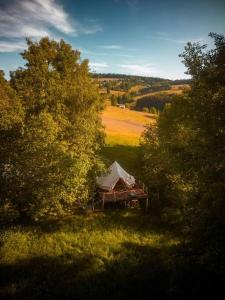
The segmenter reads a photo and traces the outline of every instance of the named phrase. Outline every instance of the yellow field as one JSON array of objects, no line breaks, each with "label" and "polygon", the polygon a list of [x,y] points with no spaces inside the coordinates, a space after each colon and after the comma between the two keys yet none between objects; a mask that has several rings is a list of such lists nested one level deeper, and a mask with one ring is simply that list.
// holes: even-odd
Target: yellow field
[{"label": "yellow field", "polygon": [[132,86],[129,91],[132,92],[137,92],[141,89],[144,88],[144,84],[137,84],[139,85]]},{"label": "yellow field", "polygon": [[102,115],[102,122],[105,127],[107,136],[107,144],[119,144],[134,145],[138,145],[140,137],[145,128],[146,124],[154,124],[156,121],[156,116],[148,113],[134,111],[127,109],[123,109],[116,107],[111,106],[107,106]]},{"label": "yellow field", "polygon": [[122,91],[110,90],[110,94],[113,95],[120,96],[126,93],[125,91]]},{"label": "yellow field", "polygon": [[162,94],[170,95],[174,94],[179,95],[183,93],[185,91],[190,89],[189,85],[185,84],[186,85],[173,85],[171,89],[169,90],[153,92],[148,93],[138,96],[134,97],[135,101],[136,100],[140,99],[144,97],[157,95]]}]

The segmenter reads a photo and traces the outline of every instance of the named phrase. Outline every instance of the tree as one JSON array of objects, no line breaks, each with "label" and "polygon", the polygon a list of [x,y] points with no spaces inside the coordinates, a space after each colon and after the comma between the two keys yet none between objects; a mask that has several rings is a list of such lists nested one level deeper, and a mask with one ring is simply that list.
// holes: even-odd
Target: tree
[{"label": "tree", "polygon": [[[182,257],[182,269],[187,270],[191,262],[201,274],[207,274],[207,282],[211,283],[212,292],[218,295],[222,299],[224,295],[224,287],[223,283],[225,279],[224,269],[225,263],[224,247],[225,225],[225,204],[224,200],[225,190],[225,89],[225,38],[221,35],[209,34],[214,40],[215,48],[207,51],[205,45],[188,43],[181,56],[187,68],[187,73],[192,75],[191,90],[184,95],[175,97],[165,108],[159,116],[156,129],[148,128],[144,135],[142,145],[142,169],[144,181],[149,188],[152,213],[169,223],[175,225],[176,230],[181,230],[186,241],[185,248],[188,253],[189,259]],[[203,278],[203,285],[200,280],[201,292],[204,288],[205,281]]]},{"label": "tree", "polygon": [[0,205],[3,205],[7,200],[15,195],[15,188],[11,182],[12,175],[14,171],[14,164],[16,157],[16,153],[15,149],[17,149],[19,140],[22,134],[24,117],[24,114],[21,102],[17,96],[15,92],[10,86],[8,82],[4,78],[4,74],[1,70],[0,75]]},{"label": "tree", "polygon": [[[210,37],[214,38],[215,48],[207,51],[205,45],[187,43],[182,57],[188,73],[192,76],[191,91],[183,96],[177,96],[164,110],[161,114],[158,121],[157,138],[158,142],[157,151],[152,149],[154,142],[148,128],[144,140],[144,170],[150,161],[155,163],[158,169],[161,168],[167,180],[168,193],[164,195],[168,200],[173,198],[173,202],[169,201],[164,208],[179,208],[181,218],[184,225],[189,226],[192,239],[197,243],[202,252],[216,253],[223,258],[223,238],[225,225],[224,221],[225,209],[224,201],[225,189],[225,122],[225,40],[223,36],[211,33]],[[150,185],[155,176],[150,170],[145,177],[146,183]],[[161,182],[166,182],[160,179]]]},{"label": "tree", "polygon": [[152,106],[149,111],[151,114],[158,114],[158,111],[156,107],[154,106]]},{"label": "tree", "polygon": [[103,142],[103,137],[101,121],[99,116],[102,106],[97,84],[89,75],[88,60],[81,61],[79,52],[72,49],[70,45],[61,40],[60,42],[52,41],[47,38],[42,38],[38,43],[27,39],[28,49],[23,52],[22,57],[27,61],[25,69],[19,69],[11,73],[11,85],[22,102],[25,114],[24,131],[19,143],[15,164],[17,176],[12,176],[12,181],[17,190],[16,196],[13,200],[14,205],[24,214],[32,216],[49,212],[62,212],[68,209],[72,209],[77,201],[86,202],[91,197],[94,186],[95,177],[98,172],[101,161],[98,153]]},{"label": "tree", "polygon": [[111,102],[112,107],[113,106],[116,106],[118,102],[117,96],[113,94],[112,94],[110,98]]},{"label": "tree", "polygon": [[211,32],[209,36],[214,39],[215,48],[206,52],[206,45],[200,46],[198,43],[193,45],[189,43],[185,48],[184,52],[181,56],[189,74],[193,77],[192,89],[189,96],[188,103],[189,111],[186,117],[187,122],[191,124],[193,133],[190,138],[189,151],[192,157],[192,172],[197,179],[195,186],[196,193],[194,198],[196,202],[194,206],[195,216],[193,219],[193,234],[198,242],[198,246],[213,254],[221,255],[220,259],[224,258],[223,253],[223,242],[225,223],[224,219],[225,211],[224,199],[225,191],[225,185],[224,181],[225,175],[225,125],[224,121],[225,117],[225,37]]},{"label": "tree", "polygon": [[142,110],[143,112],[148,113],[149,113],[149,111],[148,107],[143,107]]}]

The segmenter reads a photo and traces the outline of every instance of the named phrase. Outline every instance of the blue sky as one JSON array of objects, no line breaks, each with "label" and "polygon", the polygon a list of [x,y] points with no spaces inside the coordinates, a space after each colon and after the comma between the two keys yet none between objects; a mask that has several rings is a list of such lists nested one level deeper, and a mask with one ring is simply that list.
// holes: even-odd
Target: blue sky
[{"label": "blue sky", "polygon": [[30,37],[37,40],[46,35],[57,40],[62,38],[71,44],[74,49],[81,49],[82,57],[90,59],[90,66],[93,71],[104,73],[120,73],[169,78],[173,79],[186,78],[185,69],[178,56],[188,41],[206,43],[211,44],[207,36],[210,31],[225,34],[225,0],[179,0],[100,0],[34,0],[0,0],[0,68],[4,70],[7,77],[9,71],[25,64],[19,54],[26,47],[24,37]]}]

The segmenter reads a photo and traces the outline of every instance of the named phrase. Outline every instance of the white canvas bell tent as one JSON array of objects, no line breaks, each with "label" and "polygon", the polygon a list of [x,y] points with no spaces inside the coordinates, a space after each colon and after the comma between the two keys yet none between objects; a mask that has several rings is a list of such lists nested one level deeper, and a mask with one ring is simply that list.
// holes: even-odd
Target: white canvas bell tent
[{"label": "white canvas bell tent", "polygon": [[132,188],[135,184],[135,178],[131,175],[126,172],[119,164],[119,163],[115,161],[109,168],[107,173],[103,176],[97,178],[97,183],[99,188],[103,189],[108,191],[113,190],[119,180],[122,180],[128,188]]}]

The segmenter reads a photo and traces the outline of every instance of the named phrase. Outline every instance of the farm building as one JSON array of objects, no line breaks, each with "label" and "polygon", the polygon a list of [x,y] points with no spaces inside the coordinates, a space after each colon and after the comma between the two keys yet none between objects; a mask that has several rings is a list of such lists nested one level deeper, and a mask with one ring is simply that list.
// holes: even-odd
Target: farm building
[{"label": "farm building", "polygon": [[138,185],[134,177],[126,172],[119,164],[116,160],[109,168],[106,174],[102,176],[97,178],[98,192],[98,200],[103,210],[106,203],[116,203],[124,207],[128,207],[139,206],[141,202],[146,208],[148,205],[148,195],[143,186]]}]

